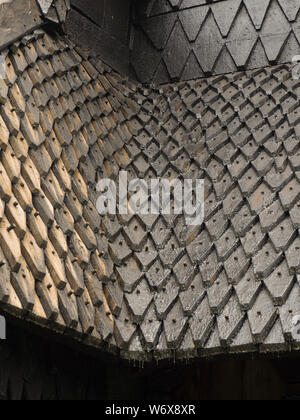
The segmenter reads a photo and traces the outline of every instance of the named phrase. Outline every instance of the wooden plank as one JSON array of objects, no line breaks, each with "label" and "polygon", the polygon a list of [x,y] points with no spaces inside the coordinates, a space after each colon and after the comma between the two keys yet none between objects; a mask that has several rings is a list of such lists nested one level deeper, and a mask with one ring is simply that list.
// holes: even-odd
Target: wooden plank
[{"label": "wooden plank", "polygon": [[26,265],[25,261],[22,261],[21,269],[17,273],[13,273],[11,278],[11,282],[18,297],[21,302],[24,309],[30,311],[33,309],[35,301],[35,281],[31,272]]},{"label": "wooden plank", "polygon": [[14,228],[7,219],[8,218],[4,217],[0,225],[0,241],[1,247],[5,256],[9,263],[12,271],[18,272],[20,268],[22,258],[20,242],[15,232]]},{"label": "wooden plank", "polygon": [[48,270],[46,270],[46,275],[41,282],[36,282],[36,291],[39,297],[44,310],[48,319],[54,321],[58,318],[59,313],[58,302],[57,290],[54,282]]},{"label": "wooden plank", "polygon": [[21,247],[22,253],[30,269],[34,276],[36,280],[41,280],[45,277],[46,273],[46,268],[43,250],[38,246],[32,234],[28,231],[25,236],[21,243]]},{"label": "wooden plank", "polygon": [[55,249],[50,241],[49,240],[46,248],[45,251],[45,257],[47,266],[50,274],[57,288],[61,290],[65,288],[67,284],[67,280],[64,265],[57,253]]}]

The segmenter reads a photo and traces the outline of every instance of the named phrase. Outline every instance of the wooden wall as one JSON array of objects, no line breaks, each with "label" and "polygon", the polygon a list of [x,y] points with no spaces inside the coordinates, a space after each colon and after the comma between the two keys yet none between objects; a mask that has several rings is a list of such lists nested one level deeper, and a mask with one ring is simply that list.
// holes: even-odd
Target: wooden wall
[{"label": "wooden wall", "polygon": [[82,353],[72,348],[38,336],[9,323],[7,327],[7,339],[0,342],[0,400],[109,400],[119,397],[125,399],[144,398],[144,390],[141,378],[137,375],[138,371],[131,366],[117,359],[112,362],[107,360],[103,361],[89,354]]},{"label": "wooden wall", "polygon": [[210,362],[203,364],[199,364],[185,383],[180,387],[174,391],[176,398],[183,398],[184,395],[186,399],[214,400],[240,400],[244,401],[251,400],[281,400],[285,398],[287,394],[287,390],[286,385],[272,361],[254,360],[230,360],[226,361]]},{"label": "wooden wall", "polygon": [[207,400],[267,400],[300,399],[300,358],[283,359],[275,357],[270,360],[236,360],[200,361],[193,363],[169,362],[142,368],[116,358],[104,360],[97,354],[88,354],[25,331],[23,327],[7,324],[7,341],[0,341],[0,399],[5,400],[132,400],[140,401],[147,400],[185,401],[190,400],[202,401]]}]

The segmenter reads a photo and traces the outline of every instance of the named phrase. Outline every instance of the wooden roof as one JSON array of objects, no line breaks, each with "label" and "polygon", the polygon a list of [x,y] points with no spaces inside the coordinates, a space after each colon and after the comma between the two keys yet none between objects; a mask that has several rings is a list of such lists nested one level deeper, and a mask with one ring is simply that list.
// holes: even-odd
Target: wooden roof
[{"label": "wooden roof", "polygon": [[[293,80],[291,65],[281,65],[148,89],[121,76],[91,54],[69,44],[66,37],[40,29],[11,44],[6,53],[6,77],[0,80],[0,305],[4,312],[106,351],[117,351],[122,357],[140,360],[161,359],[174,356],[184,358],[231,353],[281,351],[300,347],[292,338],[292,317],[299,312],[300,295],[299,274],[300,270],[299,207],[300,188],[299,137],[300,118],[299,81]],[[205,223],[196,227],[187,227],[183,216],[100,216],[96,209],[96,183],[102,178],[117,179],[120,169],[126,169],[132,177],[153,178],[205,178]]]}]

